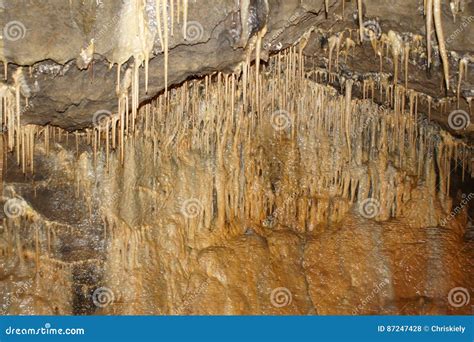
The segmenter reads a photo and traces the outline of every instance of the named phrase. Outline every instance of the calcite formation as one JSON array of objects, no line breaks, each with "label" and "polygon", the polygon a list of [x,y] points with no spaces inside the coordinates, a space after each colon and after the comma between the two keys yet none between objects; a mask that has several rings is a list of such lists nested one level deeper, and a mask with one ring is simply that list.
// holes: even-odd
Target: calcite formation
[{"label": "calcite formation", "polygon": [[[453,29],[442,15],[443,1],[421,1],[420,19],[427,34],[409,33],[370,17],[371,5],[360,1],[246,1],[190,2],[186,0],[130,0],[119,2],[60,2],[55,11],[69,14],[80,29],[70,29],[72,44],[67,50],[40,50],[33,57],[31,36],[39,36],[25,27],[38,24],[12,2],[0,1],[4,17],[1,55],[6,77],[0,86],[2,136],[0,165],[4,213],[0,238],[0,312],[6,314],[468,314],[472,284],[472,210],[474,162],[470,120],[472,95],[469,88],[472,45],[450,52],[444,39]],[[463,0],[451,4],[453,19],[463,20],[470,11]],[[411,78],[414,69],[436,73],[435,84]],[[39,14],[53,2],[33,3],[30,7]],[[370,68],[354,66],[363,59]],[[456,87],[450,85],[456,68]],[[438,44],[432,38],[433,21]],[[209,48],[219,56],[209,57]]]}]

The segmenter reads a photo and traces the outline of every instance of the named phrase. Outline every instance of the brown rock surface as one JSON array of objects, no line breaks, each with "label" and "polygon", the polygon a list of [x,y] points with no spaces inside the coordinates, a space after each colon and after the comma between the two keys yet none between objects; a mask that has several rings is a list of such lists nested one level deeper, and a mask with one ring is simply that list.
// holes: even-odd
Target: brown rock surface
[{"label": "brown rock surface", "polygon": [[[449,54],[451,88],[447,92],[438,44],[433,33],[433,64],[428,69],[422,0],[365,2],[362,19],[379,39],[359,41],[356,1],[331,1],[326,15],[323,0],[189,1],[186,38],[182,11],[168,14],[169,6],[157,7],[168,25],[159,29],[156,1],[56,0],[0,0],[0,59],[7,67],[7,77],[0,85],[2,127],[0,168],[3,210],[0,231],[0,314],[266,314],[270,315],[389,314],[472,314],[474,237],[473,232],[474,167],[472,110],[468,102],[473,96],[474,0],[462,0],[463,10],[454,19],[446,1],[441,13]],[[468,115],[466,128],[457,129],[448,124],[448,114],[458,107]],[[458,103],[459,62],[467,60]],[[168,27],[168,54],[161,42]],[[407,59],[396,49],[410,49]]]},{"label": "brown rock surface", "polygon": [[[112,134],[107,121],[79,136],[51,127],[30,127],[35,133],[34,173],[30,173],[30,156],[21,158],[25,173],[16,166],[16,153],[7,153],[4,199],[6,216],[1,231],[0,265],[1,307],[3,313],[54,314],[306,314],[467,314],[471,310],[468,298],[459,306],[453,305],[451,291],[460,287],[472,293],[473,253],[471,211],[472,185],[469,181],[471,150],[467,144],[415,117],[414,107],[386,109],[368,100],[353,99],[347,89],[361,90],[354,80],[346,80],[344,97],[333,88],[313,82],[314,73],[308,72],[298,51],[293,49],[269,60],[269,66],[258,73],[254,67],[248,69],[248,83],[225,74],[188,82],[141,108],[128,135]],[[406,95],[400,91],[394,100],[396,104]],[[261,75],[257,97],[256,76]]]},{"label": "brown rock surface", "polygon": [[[31,105],[23,113],[23,122],[42,124],[50,124],[69,129],[75,129],[90,126],[93,114],[99,110],[118,111],[115,91],[117,66],[109,67],[114,63],[125,63],[122,72],[133,63],[133,49],[123,43],[122,31],[129,26],[126,17],[129,1],[95,1],[28,0],[14,1],[3,0],[0,4],[0,23],[2,27],[13,28],[10,40],[4,31],[0,46],[2,60],[8,61],[11,76],[18,65],[31,66],[32,70],[27,80],[32,90]],[[330,9],[326,17],[323,0],[301,1],[249,1],[250,6],[244,10],[234,1],[203,0],[198,3],[190,1],[188,19],[197,29],[196,38],[184,40],[183,22],[175,23],[174,33],[169,42],[168,84],[178,84],[190,77],[232,70],[246,59],[245,47],[252,43],[258,29],[266,27],[262,47],[262,57],[290,46],[309,30],[313,29],[305,54],[318,56],[321,66],[327,66],[326,52],[319,49],[322,39],[347,29],[355,30],[359,25],[355,20],[356,2],[329,1]],[[377,23],[384,34],[393,29],[397,32],[424,36],[423,1],[396,1],[384,0],[364,5],[364,20]],[[455,22],[447,3],[443,4],[443,22],[450,52],[451,85],[457,85],[459,58],[474,53],[474,1],[464,0],[462,12],[458,13]],[[140,103],[146,102],[164,90],[164,56],[157,33],[156,10],[153,1],[147,0],[145,8],[145,21],[154,39],[149,68],[149,90],[140,92]],[[438,99],[455,95],[452,89],[447,93],[442,89],[441,66],[436,48],[432,70],[426,71],[426,52],[410,61],[410,87]],[[378,60],[368,47],[370,43],[366,41],[340,69],[363,75],[378,70]],[[75,63],[82,50],[90,46],[91,39],[95,39],[93,61],[87,70],[79,70]],[[468,75],[462,86],[462,93],[472,97],[473,68],[469,66]],[[447,127],[447,112],[434,110],[434,119]],[[392,56],[387,55],[384,68],[392,73],[393,65]],[[144,77],[140,77],[140,88],[144,89]],[[455,133],[471,135],[473,130]],[[467,109],[467,103],[463,100],[462,107]]]}]

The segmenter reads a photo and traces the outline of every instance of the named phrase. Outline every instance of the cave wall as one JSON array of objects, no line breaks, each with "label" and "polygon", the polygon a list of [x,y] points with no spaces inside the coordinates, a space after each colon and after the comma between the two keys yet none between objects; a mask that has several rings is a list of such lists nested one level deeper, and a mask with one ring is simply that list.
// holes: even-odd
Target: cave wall
[{"label": "cave wall", "polygon": [[[304,55],[293,49],[270,59],[270,68],[257,72],[255,66],[248,69],[248,83],[225,74],[187,82],[142,108],[128,134],[122,138],[112,134],[107,123],[81,135],[52,127],[38,128],[33,172],[18,169],[14,154],[9,154],[5,193],[10,205],[17,204],[4,221],[1,283],[7,294],[29,283],[13,303],[2,303],[8,313],[89,314],[429,314],[468,313],[469,306],[454,307],[449,300],[450,290],[460,285],[465,287],[472,283],[472,241],[468,237],[468,206],[459,204],[460,187],[450,190],[452,163],[462,163],[458,171],[467,178],[471,174],[469,146],[436,127],[416,118],[415,107],[387,109],[369,99],[352,98],[350,90],[364,86],[348,80],[344,97],[333,88],[316,83],[306,71]],[[261,79],[259,96],[255,96],[257,75]],[[407,95],[399,93],[393,100],[397,104]],[[473,198],[466,188],[463,195]]]},{"label": "cave wall", "polygon": [[[32,0],[4,1],[0,4],[2,28],[6,28],[1,41],[2,60],[10,65],[10,76],[17,66],[32,66],[27,81],[32,94],[30,106],[23,111],[23,121],[30,123],[43,124],[47,123],[70,129],[88,127],[93,120],[93,114],[100,110],[117,111],[116,90],[117,63],[121,66],[122,76],[128,66],[145,51],[149,58],[148,79],[149,88],[139,94],[140,103],[154,97],[165,88],[165,73],[168,85],[180,83],[189,77],[208,74],[218,71],[229,72],[238,68],[255,45],[257,32],[262,33],[262,47],[261,58],[292,45],[304,34],[312,34],[305,53],[311,56],[319,56],[318,66],[328,68],[327,40],[331,35],[352,31],[357,43],[358,13],[356,1],[328,1],[328,14],[323,0],[301,1],[189,1],[187,32],[191,35],[184,35],[183,13],[176,14],[170,25],[167,64],[158,32],[155,1],[147,0],[141,6],[139,12],[131,1],[64,1],[58,0],[36,1]],[[363,20],[366,25],[387,34],[391,29],[403,35],[420,36],[423,52],[410,60],[410,88],[427,94],[435,100],[449,101],[448,108],[455,109],[455,103],[450,103],[450,97],[456,97],[459,62],[465,55],[472,59],[474,30],[474,1],[461,0],[462,10],[454,18],[449,2],[442,2],[442,17],[449,56],[451,87],[449,91],[443,90],[442,65],[437,48],[436,34],[432,34],[433,54],[433,66],[428,69],[427,64],[423,1],[384,1],[363,4]],[[361,45],[357,44],[355,53],[341,66],[340,71],[364,75],[377,72],[379,61],[366,47],[371,43],[367,40]],[[473,68],[471,60],[461,90],[464,98],[472,97]],[[447,109],[433,109],[433,119],[444,124],[447,129]],[[387,54],[384,58],[385,70],[393,71],[393,56]],[[138,11],[141,16],[142,28],[136,28]],[[145,78],[142,74],[139,80],[141,89],[145,89]],[[455,133],[471,136],[472,130],[469,125],[469,130]],[[468,104],[463,99],[461,106],[465,110]]]}]

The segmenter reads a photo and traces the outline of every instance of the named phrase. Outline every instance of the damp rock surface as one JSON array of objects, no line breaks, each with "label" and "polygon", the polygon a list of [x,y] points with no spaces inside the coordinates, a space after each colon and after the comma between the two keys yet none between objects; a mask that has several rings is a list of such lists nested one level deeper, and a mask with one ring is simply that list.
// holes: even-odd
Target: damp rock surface
[{"label": "damp rock surface", "polygon": [[[271,314],[279,315],[346,314],[468,314],[472,275],[472,146],[425,120],[416,107],[414,94],[399,86],[394,91],[379,79],[374,85],[334,76],[333,81],[344,82],[343,94],[325,82],[332,74],[316,68],[297,46],[273,56],[260,68],[250,62],[243,67],[243,76],[222,73],[188,81],[134,111],[122,111],[122,116],[107,116],[99,125],[81,132],[70,132],[56,127],[10,124],[5,144],[4,214],[0,242],[0,310],[5,314]],[[121,98],[121,105],[130,101],[128,92]],[[16,96],[9,92],[4,95],[9,101]],[[359,92],[362,99],[352,95]]]},{"label": "damp rock surface", "polygon": [[[248,53],[255,45],[259,31],[262,37],[260,58],[266,60],[267,56],[294,44],[303,36],[309,38],[303,51],[306,56],[317,56],[316,66],[328,68],[328,39],[334,35],[345,35],[336,50],[344,48],[346,38],[351,37],[356,43],[354,51],[337,66],[337,72],[362,77],[379,71],[379,56],[372,50],[369,38],[360,45],[357,39],[359,25],[357,1],[328,1],[327,14],[324,0],[298,1],[189,1],[184,25],[184,1],[117,1],[3,0],[0,9],[0,23],[4,29],[0,49],[0,57],[9,68],[7,83],[12,83],[11,75],[18,66],[30,68],[26,81],[31,92],[31,105],[25,108],[22,120],[27,123],[50,124],[71,130],[91,126],[95,114],[99,111],[117,112],[117,68],[121,67],[122,75],[135,61],[140,62],[140,91],[137,101],[143,103],[156,96],[168,86],[179,84],[188,78],[220,71],[233,72],[248,58],[255,59],[254,53],[249,58]],[[473,76],[472,57],[474,46],[474,3],[470,0],[459,1],[459,8],[454,12],[446,1],[441,8],[446,44],[449,54],[451,90],[443,89],[443,66],[434,32],[432,38],[434,48],[432,66],[427,68],[425,28],[423,1],[383,1],[373,3],[363,2],[361,17],[364,23],[378,37],[392,30],[410,44],[409,78],[408,83],[410,88],[431,96],[434,100],[447,102],[446,107],[432,108],[433,119],[448,128],[447,116],[456,106],[451,99],[461,92],[463,98],[471,97]],[[383,71],[394,76],[394,55],[384,52],[382,60]],[[467,56],[471,61],[459,90],[459,60]],[[454,133],[471,137],[473,130],[469,129]],[[460,107],[467,111],[467,103],[463,100]],[[429,111],[428,105],[420,104],[425,112]],[[165,20],[169,25],[165,31]]]}]

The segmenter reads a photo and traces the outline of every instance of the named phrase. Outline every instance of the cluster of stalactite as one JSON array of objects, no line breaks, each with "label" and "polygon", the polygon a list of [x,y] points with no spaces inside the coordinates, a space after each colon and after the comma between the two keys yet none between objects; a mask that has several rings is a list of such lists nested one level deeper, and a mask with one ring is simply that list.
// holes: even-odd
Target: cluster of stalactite
[{"label": "cluster of stalactite", "polygon": [[[448,54],[442,20],[442,0],[424,0],[423,6],[424,10],[426,34],[427,60],[429,69],[432,62],[432,41],[433,23],[437,38],[440,58],[442,62],[445,85],[448,91],[450,88],[450,75]],[[394,72],[395,82],[397,82],[398,72],[398,61],[405,60],[406,66],[406,70],[410,51],[410,46],[409,42],[403,42],[395,31],[391,31],[386,35],[382,34],[382,50],[383,50],[383,44],[388,42],[387,47],[390,45],[394,59]],[[382,51],[377,50],[377,44],[373,42],[379,38],[375,36],[377,33],[372,31],[367,23],[363,21],[363,8],[362,0],[357,0],[359,27],[359,38],[361,43],[366,38],[370,40],[377,53],[382,57]],[[450,8],[453,15],[454,22],[458,13],[464,11],[464,0],[450,1]],[[463,78],[460,72],[459,79]]]},{"label": "cluster of stalactite", "polygon": [[[11,286],[12,298],[6,303],[0,306],[0,313],[19,313],[18,308],[11,309],[12,301],[18,301],[25,295],[33,295],[34,301],[30,305],[31,314],[72,314],[74,309],[74,303],[73,292],[79,292],[83,298],[90,300],[91,294],[96,288],[96,284],[87,281],[89,276],[83,274],[93,269],[101,268],[104,262],[100,257],[89,257],[68,255],[63,252],[63,245],[70,245],[72,241],[80,241],[86,233],[76,227],[44,217],[38,212],[29,207],[26,202],[17,195],[13,187],[7,186],[5,190],[8,200],[5,205],[4,210],[7,218],[3,219],[0,246],[0,263],[3,275],[9,274],[11,283],[6,286]],[[42,302],[43,298],[48,298],[48,303]]]},{"label": "cluster of stalactite", "polygon": [[[94,127],[81,131],[69,132],[56,127],[21,124],[21,114],[27,108],[31,93],[22,68],[15,69],[11,84],[0,84],[0,115],[2,128],[6,133],[5,149],[15,154],[16,162],[25,174],[35,172],[35,157],[56,158],[75,166],[64,177],[76,187],[76,200],[85,203],[91,222],[98,220],[104,230],[97,233],[107,246],[110,258],[106,261],[97,258],[70,261],[59,252],[63,243],[81,234],[69,225],[45,219],[9,188],[3,199],[14,199],[20,215],[9,215],[4,219],[0,255],[6,259],[16,259],[19,272],[28,267],[34,268],[36,292],[49,293],[50,298],[73,284],[72,273],[98,265],[116,272],[106,272],[107,277],[119,277],[126,290],[115,299],[138,293],[142,283],[130,276],[130,271],[145,266],[143,260],[153,261],[160,248],[152,248],[157,235],[152,228],[172,223],[185,228],[186,245],[204,247],[246,229],[275,229],[279,226],[289,227],[299,233],[315,233],[331,223],[340,221],[347,213],[368,199],[374,200],[378,207],[373,218],[382,221],[402,215],[414,192],[422,193],[427,202],[439,202],[446,213],[451,210],[450,179],[453,164],[460,168],[463,178],[474,172],[472,147],[429,122],[430,109],[426,116],[418,112],[419,100],[448,111],[448,100],[432,104],[433,98],[408,89],[408,63],[411,55],[422,54],[421,36],[413,36],[410,44],[393,31],[377,36],[363,28],[360,9],[359,41],[368,35],[375,53],[380,59],[380,73],[361,80],[344,77],[338,71],[341,48],[345,48],[345,59],[355,45],[351,30],[346,38],[344,32],[329,38],[329,70],[314,68],[311,60],[303,56],[305,36],[297,45],[275,55],[264,66],[259,63],[264,28],[247,47],[247,57],[236,74],[216,73],[169,90],[141,107],[139,103],[139,75],[143,64],[147,80],[149,54],[153,46],[143,14],[146,1],[129,2],[132,15],[138,22],[124,40],[138,35],[140,49],[133,52],[134,62],[123,70],[122,66],[130,57],[130,50],[118,59],[117,85],[118,111],[95,118]],[[168,34],[173,34],[174,21],[187,21],[187,1],[156,0],[157,32],[165,58],[165,76],[168,62]],[[459,59],[458,106],[462,80],[466,77],[471,56]],[[382,57],[391,53],[394,60],[393,83],[382,68]],[[433,204],[423,206],[432,211],[430,224],[436,226],[442,218]],[[439,16],[430,0],[425,2],[428,28],[431,16]],[[66,313],[70,310],[71,298],[61,298],[59,312]],[[88,297],[97,284],[82,284],[83,297]],[[90,63],[94,47],[92,42],[91,49],[83,51],[85,66]],[[169,250],[185,256],[185,243]],[[326,84],[336,81],[342,86],[341,92]],[[59,153],[49,153],[58,148],[56,143],[69,147]],[[356,88],[362,93],[362,100],[351,97]],[[398,75],[404,64],[404,83],[400,84]],[[57,287],[49,289],[50,279],[57,280]],[[445,53],[440,43],[440,54],[446,67]],[[169,288],[175,297],[180,298],[179,290]],[[445,68],[445,80],[449,80],[449,70]],[[254,52],[257,63],[250,64]],[[1,168],[6,168],[2,157]]]},{"label": "cluster of stalactite", "polygon": [[[13,298],[10,299],[17,302],[23,295],[28,294],[34,295],[36,299],[45,298],[50,298],[48,305],[44,307],[44,314],[59,313],[70,314],[72,306],[71,289],[73,282],[73,270],[91,261],[86,260],[73,262],[69,261],[63,261],[58,252],[62,243],[58,237],[68,233],[65,225],[59,225],[44,219],[24,206],[22,216],[16,219],[3,220],[2,240],[0,244],[0,249],[2,273],[12,275],[13,284],[21,284],[19,289],[12,287]],[[15,313],[9,306],[13,304],[10,300],[5,307],[0,306],[0,313]],[[31,303],[32,307],[40,307],[45,304]],[[31,314],[43,312],[41,311],[30,311]],[[22,202],[18,202],[14,205],[23,206]],[[13,209],[10,203],[10,211]]]},{"label": "cluster of stalactite", "polygon": [[[101,120],[101,124],[81,132],[67,132],[55,127],[19,126],[12,88],[5,93],[3,110],[10,150],[14,150],[25,172],[32,171],[35,152],[48,155],[51,143],[75,141],[76,148],[69,161],[75,165],[71,183],[76,185],[77,197],[84,200],[91,216],[102,216],[104,240],[110,239],[112,249],[117,251],[117,261],[127,269],[137,267],[140,253],[153,253],[140,250],[142,240],[153,240],[148,229],[164,217],[159,209],[165,207],[170,217],[177,214],[186,227],[191,243],[202,244],[201,236],[210,235],[218,239],[236,230],[236,222],[251,222],[258,227],[273,229],[276,224],[287,226],[301,233],[315,231],[331,222],[338,222],[356,204],[370,198],[379,202],[379,211],[374,219],[384,220],[401,215],[414,190],[424,192],[430,201],[439,200],[446,212],[450,211],[450,183],[451,165],[459,162],[463,173],[472,172],[472,148],[429,122],[418,111],[418,94],[399,85],[388,85],[381,79],[360,81],[344,79],[342,96],[333,87],[316,83],[327,81],[331,74],[305,67],[306,59],[297,46],[278,54],[259,70],[253,65],[243,63],[241,75],[220,73],[184,83],[137,110],[137,115],[114,115]],[[46,221],[25,204],[23,216],[6,220],[3,225],[9,228],[8,256],[22,251],[20,235],[32,237],[32,256],[38,266],[44,258],[54,260],[54,237],[57,230],[63,231],[63,225]],[[97,212],[95,182],[90,176],[91,169],[102,181],[101,210]],[[167,184],[160,177],[160,173],[171,168],[178,177]],[[352,92],[356,86],[361,88],[365,99],[353,99]],[[388,108],[373,103],[375,98],[392,106]],[[89,153],[81,148],[85,145],[91,146]],[[275,150],[264,149],[267,145],[276,146]],[[433,211],[433,220],[439,216]]]},{"label": "cluster of stalactite", "polygon": [[[403,86],[408,90],[409,74],[409,65],[414,61],[422,61],[426,56],[425,48],[422,43],[423,37],[419,35],[409,33],[401,34],[392,30],[387,33],[378,32],[379,35],[369,29],[365,28],[363,31],[363,39],[359,39],[358,43],[362,43],[364,39],[370,42],[375,55],[379,63],[379,72],[377,77],[383,77],[386,75],[386,84],[392,88],[400,82],[400,73],[402,73],[403,81]],[[332,78],[338,77],[338,71],[340,71],[340,56],[342,52],[346,63],[349,55],[355,48],[356,43],[353,39],[355,33],[362,32],[359,30],[347,29],[333,35],[328,38],[328,71]],[[467,77],[467,69],[470,63],[474,62],[474,58],[469,54],[461,56],[453,52],[450,57],[458,63],[459,67],[457,83],[457,87],[455,90],[456,98],[444,98],[439,102],[444,103],[447,101],[457,100],[457,106],[459,109],[462,93],[462,85]],[[384,57],[392,57],[394,70],[384,70],[383,61]],[[468,94],[465,99],[469,106],[470,111],[472,112],[472,98]],[[428,53],[428,62],[431,63],[431,52]],[[389,75],[393,77],[393,82],[388,82]],[[430,96],[424,94],[420,94],[427,98]],[[387,71],[391,71],[391,74],[387,74]],[[445,77],[449,77],[447,73]]]}]

